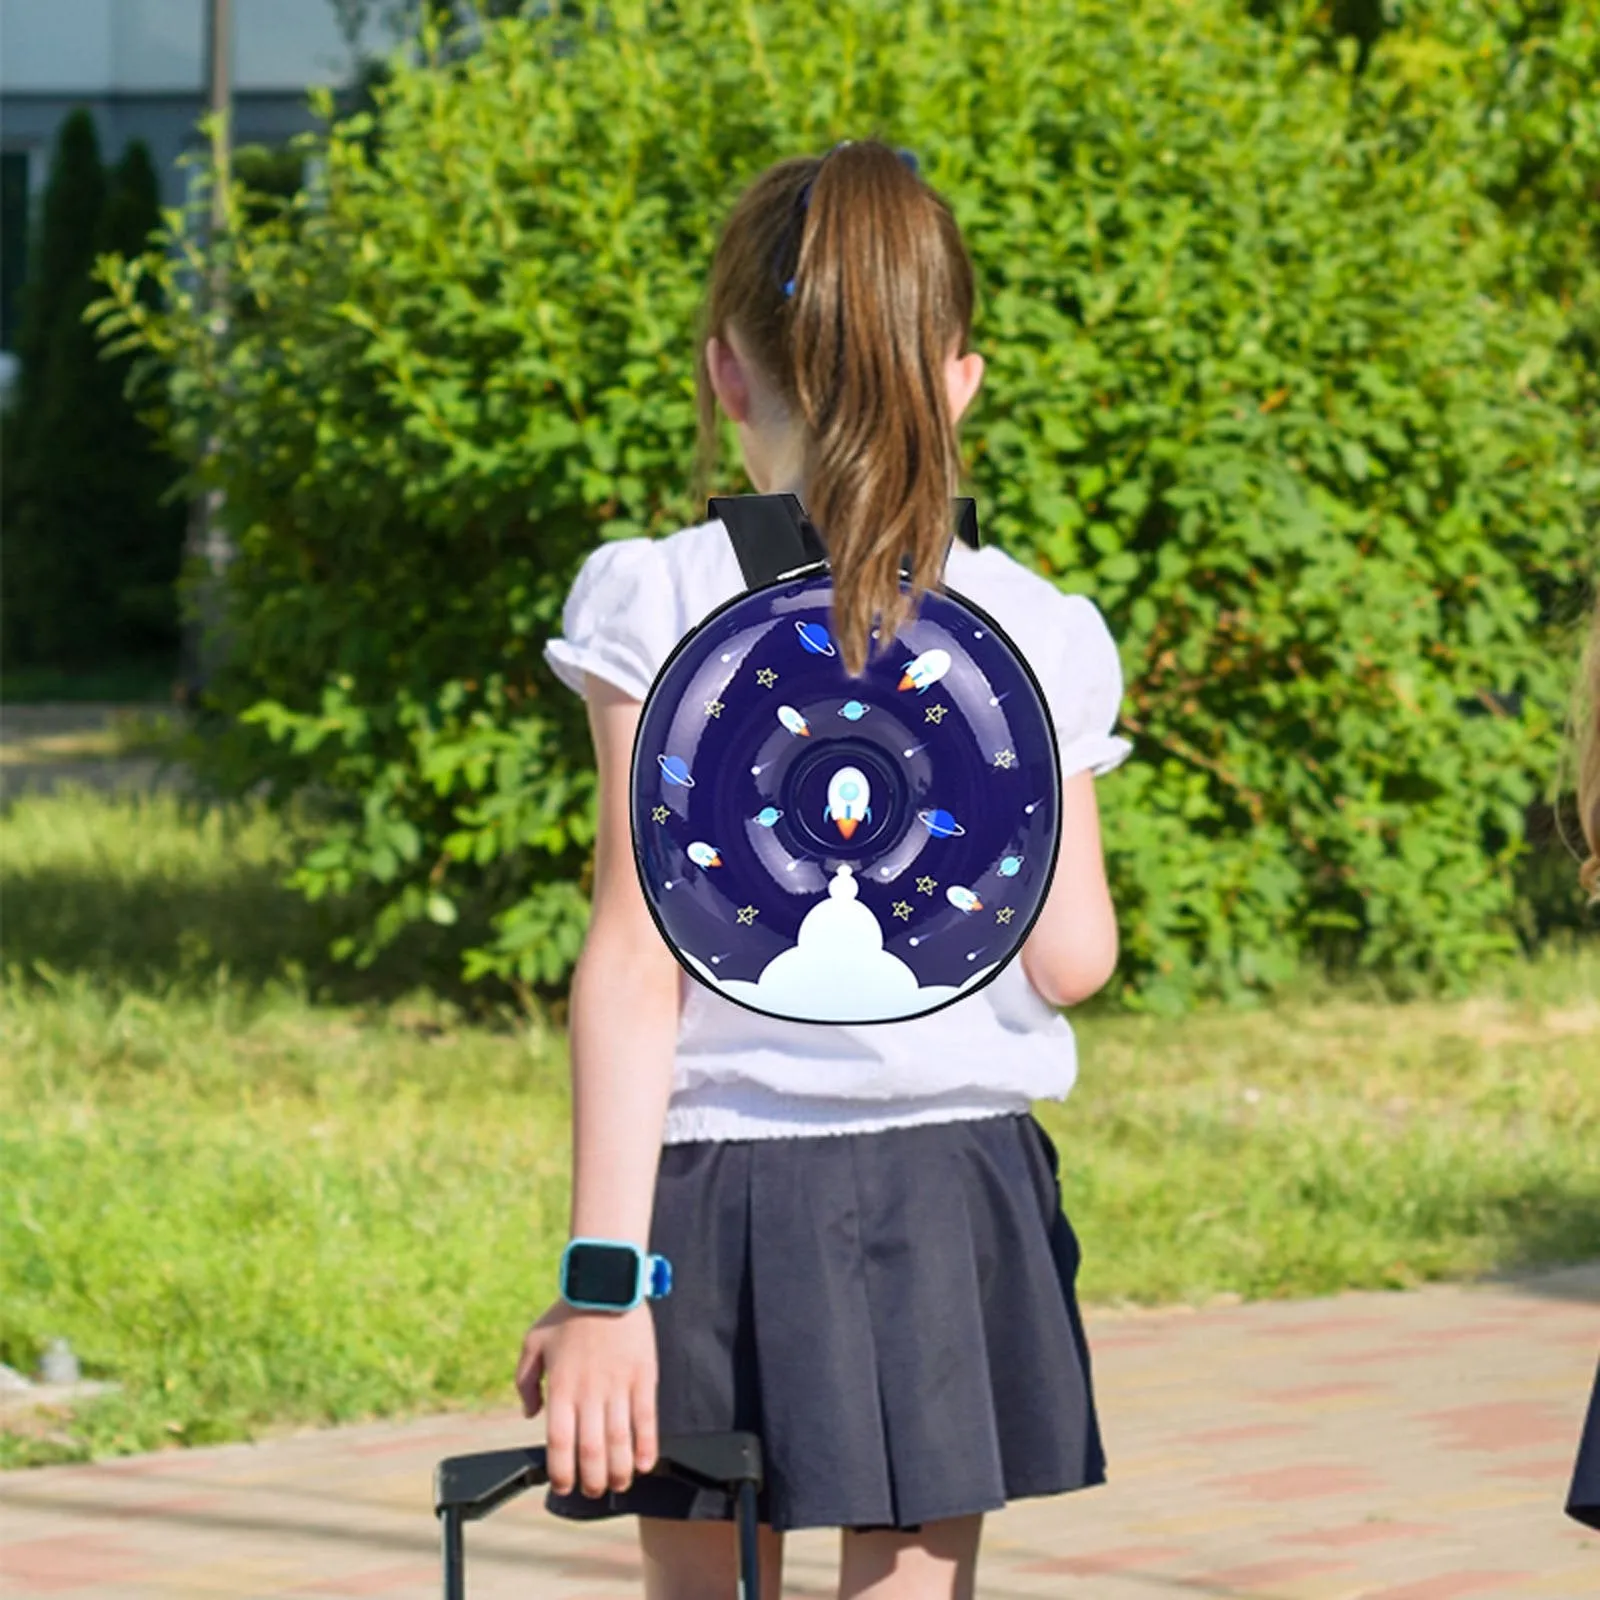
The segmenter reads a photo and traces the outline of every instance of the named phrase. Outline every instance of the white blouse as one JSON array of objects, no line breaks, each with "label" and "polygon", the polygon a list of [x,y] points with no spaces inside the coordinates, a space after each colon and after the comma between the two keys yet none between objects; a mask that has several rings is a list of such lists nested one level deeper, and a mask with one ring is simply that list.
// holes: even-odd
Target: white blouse
[{"label": "white blouse", "polygon": [[[721,997],[685,974],[673,1085],[664,1135],[666,1143],[860,1132],[1025,1111],[1034,1099],[1064,1099],[1077,1076],[1072,1027],[1032,989],[1018,958],[986,986],[933,1014],[907,1021],[856,1026],[801,1023],[760,1015]],[[558,678],[581,694],[590,675],[642,701],[671,650],[700,620],[745,587],[723,524],[714,520],[657,540],[632,539],[605,544],[586,558],[564,607],[562,636],[549,640],[545,653]],[[945,574],[948,586],[994,616],[1032,666],[1045,694],[1058,739],[1062,775],[1110,772],[1130,754],[1130,744],[1113,733],[1123,689],[1116,647],[1096,606],[1084,596],[1067,595],[998,549],[955,544]]]}]

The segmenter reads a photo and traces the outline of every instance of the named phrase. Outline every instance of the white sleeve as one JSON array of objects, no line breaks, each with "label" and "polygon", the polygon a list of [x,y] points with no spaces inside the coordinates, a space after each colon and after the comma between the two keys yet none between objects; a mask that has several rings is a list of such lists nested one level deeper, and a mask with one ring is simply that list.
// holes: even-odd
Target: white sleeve
[{"label": "white sleeve", "polygon": [[545,656],[559,680],[582,695],[588,675],[601,679],[641,702],[680,634],[675,624],[675,601],[666,563],[656,542],[636,538],[606,543],[591,553],[580,569],[563,608],[562,633],[546,642]]},{"label": "white sleeve", "polygon": [[1044,665],[1041,680],[1057,734],[1062,780],[1087,769],[1099,777],[1119,766],[1133,750],[1130,742],[1114,733],[1123,691],[1122,671],[1115,643],[1097,606],[1083,595],[1062,595],[1052,654]]}]

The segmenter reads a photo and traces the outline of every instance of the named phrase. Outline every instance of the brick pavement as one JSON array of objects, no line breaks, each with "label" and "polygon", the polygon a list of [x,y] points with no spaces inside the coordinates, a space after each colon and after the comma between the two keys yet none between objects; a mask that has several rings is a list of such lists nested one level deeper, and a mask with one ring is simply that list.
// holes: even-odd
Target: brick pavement
[{"label": "brick pavement", "polygon": [[[1576,1600],[1600,1595],[1600,1538],[1563,1518],[1560,1510],[1600,1340],[1600,1264],[1520,1284],[1090,1317],[1113,1482],[1105,1488],[1055,1500],[1019,1503],[989,1520],[979,1586],[981,1600],[1496,1600]],[[253,1446],[201,1450],[0,1477],[0,1590],[7,1599],[326,1600],[342,1595],[421,1600],[439,1592],[428,1484],[438,1456],[519,1442],[524,1426],[508,1413],[349,1428]],[[548,1516],[531,1495],[469,1531],[469,1591],[474,1600],[638,1600],[638,1562],[627,1522],[573,1527]],[[788,1541],[786,1595],[831,1595],[837,1535],[809,1531]]]}]

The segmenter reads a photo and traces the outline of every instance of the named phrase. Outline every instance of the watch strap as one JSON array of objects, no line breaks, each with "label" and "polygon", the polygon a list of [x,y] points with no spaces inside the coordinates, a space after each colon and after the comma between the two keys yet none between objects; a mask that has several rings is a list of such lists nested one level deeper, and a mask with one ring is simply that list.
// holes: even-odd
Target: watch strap
[{"label": "watch strap", "polygon": [[672,1286],[672,1272],[671,1265],[667,1258],[658,1254],[651,1254],[646,1257],[646,1278],[645,1295],[647,1299],[656,1299],[663,1298],[670,1294]]}]

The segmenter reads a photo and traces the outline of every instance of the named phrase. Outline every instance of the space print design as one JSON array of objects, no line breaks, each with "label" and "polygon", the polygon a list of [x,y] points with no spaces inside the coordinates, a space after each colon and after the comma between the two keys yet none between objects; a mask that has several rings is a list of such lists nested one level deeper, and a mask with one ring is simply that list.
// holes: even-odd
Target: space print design
[{"label": "space print design", "polygon": [[848,675],[831,631],[831,590],[825,575],[791,579],[740,597],[709,617],[664,666],[641,714],[631,785],[635,848],[648,904],[679,960],[698,980],[734,1003],[777,1017],[826,1024],[905,1020],[946,1006],[989,980],[1014,956],[1041,906],[1055,864],[1060,779],[1052,723],[1032,675],[993,620],[950,591],[931,592],[893,639],[878,642],[863,674]]}]

